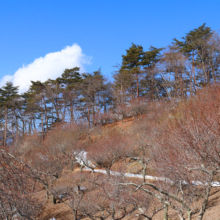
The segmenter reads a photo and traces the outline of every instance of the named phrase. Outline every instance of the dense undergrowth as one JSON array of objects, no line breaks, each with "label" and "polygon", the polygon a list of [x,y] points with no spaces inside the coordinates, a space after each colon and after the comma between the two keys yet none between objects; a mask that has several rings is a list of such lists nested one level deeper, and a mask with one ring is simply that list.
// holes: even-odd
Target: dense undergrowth
[{"label": "dense undergrowth", "polygon": [[[43,141],[37,134],[28,136],[15,147],[1,148],[0,177],[0,215],[2,219],[47,219],[55,217],[57,219],[120,219],[124,218],[131,219],[162,219],[162,214],[164,219],[203,219],[206,212],[213,206],[208,205],[210,197],[218,188],[220,178],[219,174],[220,166],[220,146],[219,142],[220,130],[220,85],[212,85],[202,90],[198,91],[196,95],[185,101],[177,102],[154,102],[144,103],[145,114],[126,119],[122,122],[104,126],[99,126],[88,129],[87,125],[61,124],[49,132]],[[138,178],[125,176],[127,173],[140,174]],[[146,179],[147,175],[163,178],[154,180]],[[95,172],[102,169],[102,173]],[[112,171],[118,172],[114,176]],[[56,211],[61,207],[60,213]],[[66,214],[62,212],[66,209]]]}]

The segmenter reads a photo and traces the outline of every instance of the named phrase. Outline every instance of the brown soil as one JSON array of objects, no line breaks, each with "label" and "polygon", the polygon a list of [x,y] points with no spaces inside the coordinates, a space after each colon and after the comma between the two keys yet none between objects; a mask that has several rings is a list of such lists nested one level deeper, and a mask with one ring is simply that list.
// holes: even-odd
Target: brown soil
[{"label": "brown soil", "polygon": [[[38,198],[45,201],[45,204],[43,208],[42,213],[39,219],[42,220],[48,220],[54,218],[57,220],[71,220],[73,216],[72,213],[71,209],[67,205],[63,203],[59,203],[54,205],[51,200],[46,200],[45,196],[46,192],[44,191],[40,191],[42,192],[39,192]],[[204,219],[205,220],[220,220],[220,189],[218,188],[213,188],[211,194],[212,194],[209,199],[208,206],[208,208],[205,214]],[[73,177],[75,175],[81,171],[77,168],[76,170],[72,172],[67,170],[64,171],[62,176],[57,184],[61,184],[62,185],[70,181]],[[139,217],[140,211],[137,210],[133,212],[124,217],[123,220],[140,220],[145,219],[140,216]],[[150,215],[156,206],[157,207],[161,205],[154,199],[153,198],[150,202],[148,211],[146,212]],[[160,211],[160,212],[156,214],[153,218],[153,220],[162,220],[163,218],[163,210]],[[169,213],[169,220],[179,220],[179,219],[175,213],[170,210]],[[84,171],[82,172],[86,172],[90,175],[103,175],[98,173],[93,174],[89,171]],[[197,214],[193,215],[193,220],[194,220],[198,219],[196,217],[198,213],[197,211]],[[121,213],[117,213],[118,217],[120,218]],[[200,205],[201,201],[198,201],[198,205]],[[84,220],[88,219],[84,218]]]}]

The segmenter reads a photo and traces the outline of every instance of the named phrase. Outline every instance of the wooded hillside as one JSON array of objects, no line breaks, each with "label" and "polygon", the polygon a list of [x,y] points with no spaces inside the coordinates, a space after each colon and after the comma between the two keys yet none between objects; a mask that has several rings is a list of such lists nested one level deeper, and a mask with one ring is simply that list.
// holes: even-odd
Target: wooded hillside
[{"label": "wooded hillside", "polygon": [[210,219],[210,210],[219,204],[213,202],[213,195],[218,195],[220,184],[220,146],[219,142],[220,130],[220,92],[219,77],[220,55],[220,36],[204,24],[189,32],[180,40],[176,39],[166,48],[151,47],[145,52],[142,46],[133,44],[122,57],[122,62],[113,75],[114,81],[107,80],[100,70],[90,73],[80,73],[80,68],[65,69],[61,76],[55,80],[49,79],[45,82],[32,81],[29,90],[23,94],[18,94],[18,88],[8,81],[0,90],[1,124],[2,146],[0,150],[0,219],[100,219],[147,219],[151,220],[160,219],[189,219]]}]

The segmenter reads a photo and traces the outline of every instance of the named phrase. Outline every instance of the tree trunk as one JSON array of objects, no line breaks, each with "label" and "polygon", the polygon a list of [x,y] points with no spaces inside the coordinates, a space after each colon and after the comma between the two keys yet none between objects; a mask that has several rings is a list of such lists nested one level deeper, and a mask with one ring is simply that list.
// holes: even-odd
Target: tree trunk
[{"label": "tree trunk", "polygon": [[106,168],[105,168],[107,176],[108,181],[110,177],[110,169]]},{"label": "tree trunk", "polygon": [[47,128],[46,132],[48,132],[48,117],[47,108],[46,104],[45,97],[43,97],[44,105],[45,110],[43,111],[45,111],[45,115],[46,127]]},{"label": "tree trunk", "polygon": [[54,195],[52,195],[51,199],[53,204],[56,204],[56,199]]},{"label": "tree trunk", "polygon": [[5,119],[4,132],[4,137],[3,140],[4,138],[3,145],[4,146],[6,146],[7,130],[7,116],[8,110],[6,106],[5,105],[5,110],[4,115],[5,113]]},{"label": "tree trunk", "polygon": [[145,164],[142,171],[142,174],[143,182],[147,181],[145,180],[146,172],[146,168],[147,168]]},{"label": "tree trunk", "polygon": [[92,114],[93,118],[92,116],[93,123],[93,127],[95,124],[95,97],[94,100],[92,108]]},{"label": "tree trunk", "polygon": [[22,137],[24,141],[25,126],[25,123],[23,118],[22,121]]},{"label": "tree trunk", "polygon": [[164,215],[163,220],[168,220],[168,207],[169,206],[165,205],[164,210]]},{"label": "tree trunk", "polygon": [[15,140],[16,138],[15,142],[17,145],[18,137],[18,117],[16,115],[16,135]]},{"label": "tree trunk", "polygon": [[35,120],[35,118],[33,118],[34,129],[35,135],[37,132]]},{"label": "tree trunk", "polygon": [[192,73],[194,81],[195,93],[197,89],[196,84],[197,84],[196,79],[195,72],[195,68],[193,62],[194,64],[194,52],[193,50],[192,57]]},{"label": "tree trunk", "polygon": [[203,202],[202,207],[200,210],[197,220],[202,220],[206,210],[209,196],[210,195],[210,191],[212,186],[211,187],[211,183],[213,179],[213,174],[212,172],[209,183],[206,189],[206,193],[205,198]]},{"label": "tree trunk", "polygon": [[139,98],[139,84],[138,73],[136,73],[136,77],[137,83],[136,81],[137,87],[137,101]]},{"label": "tree trunk", "polygon": [[180,220],[185,220],[182,215],[182,213],[178,215]]},{"label": "tree trunk", "polygon": [[90,128],[90,104],[88,107],[88,118],[89,130]]},{"label": "tree trunk", "polygon": [[32,134],[31,133],[31,121],[29,121],[28,124],[28,135]]},{"label": "tree trunk", "polygon": [[77,220],[77,210],[73,210],[73,220]]},{"label": "tree trunk", "polygon": [[216,84],[216,80],[215,69],[213,65],[212,68],[212,75],[214,84]]},{"label": "tree trunk", "polygon": [[73,103],[71,99],[70,109],[71,113],[71,124],[75,123],[74,122],[74,118],[73,109]]},{"label": "tree trunk", "polygon": [[100,95],[98,91],[97,100],[98,103],[97,104],[97,110],[99,116],[100,114]]},{"label": "tree trunk", "polygon": [[74,165],[74,161],[72,157],[71,159],[71,171],[73,171]]},{"label": "tree trunk", "polygon": [[187,211],[188,219],[189,220],[191,220],[192,212],[191,211]]},{"label": "tree trunk", "polygon": [[44,130],[43,117],[43,108],[42,104],[43,106],[42,101],[42,97],[41,99],[41,120],[42,126],[41,124],[42,134],[42,141],[44,138]]},{"label": "tree trunk", "polygon": [[124,101],[124,97],[123,94],[124,96],[123,91],[123,84],[121,82],[121,104],[123,105]]}]

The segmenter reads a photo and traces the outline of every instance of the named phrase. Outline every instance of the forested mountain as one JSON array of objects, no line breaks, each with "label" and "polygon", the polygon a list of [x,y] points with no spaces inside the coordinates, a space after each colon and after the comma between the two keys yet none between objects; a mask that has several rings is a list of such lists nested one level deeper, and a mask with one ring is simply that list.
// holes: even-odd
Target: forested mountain
[{"label": "forested mountain", "polygon": [[[0,90],[0,118],[2,147],[0,149],[0,219],[71,219],[89,219],[93,220],[116,219],[181,219],[196,220],[208,219],[206,213],[216,205],[212,195],[217,195],[220,184],[220,150],[219,137],[220,133],[219,102],[220,88],[219,84],[220,58],[220,36],[204,24],[179,39],[174,38],[169,47],[159,48],[152,46],[146,51],[141,45],[132,44],[126,51],[111,80],[107,79],[100,69],[91,73],[81,73],[79,66],[64,70],[57,79],[49,79],[44,82],[32,81],[29,90],[23,94],[19,94],[18,88],[8,81]],[[49,206],[63,207],[69,214],[62,218],[61,211],[55,216],[56,209]]]}]

